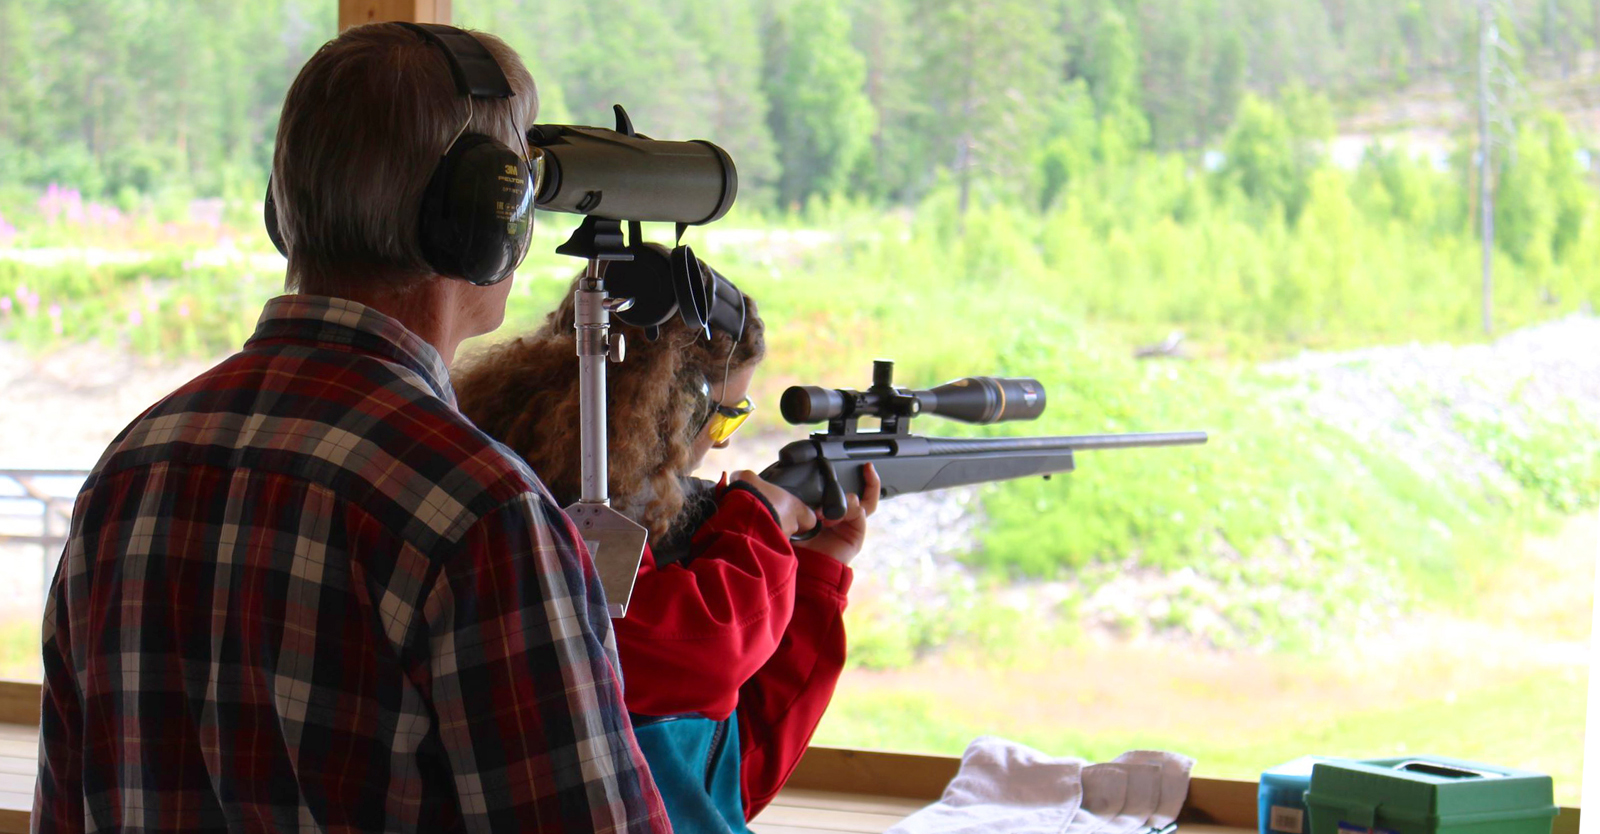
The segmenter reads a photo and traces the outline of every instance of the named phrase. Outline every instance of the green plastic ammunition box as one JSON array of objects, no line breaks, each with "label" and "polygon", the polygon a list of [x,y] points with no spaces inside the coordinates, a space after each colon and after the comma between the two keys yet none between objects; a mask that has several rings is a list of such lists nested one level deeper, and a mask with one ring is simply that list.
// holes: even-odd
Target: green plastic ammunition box
[{"label": "green plastic ammunition box", "polygon": [[1305,798],[1310,820],[1310,834],[1550,834],[1558,809],[1553,803],[1553,783],[1548,775],[1439,757],[1415,756],[1364,760],[1338,760],[1315,763]]}]

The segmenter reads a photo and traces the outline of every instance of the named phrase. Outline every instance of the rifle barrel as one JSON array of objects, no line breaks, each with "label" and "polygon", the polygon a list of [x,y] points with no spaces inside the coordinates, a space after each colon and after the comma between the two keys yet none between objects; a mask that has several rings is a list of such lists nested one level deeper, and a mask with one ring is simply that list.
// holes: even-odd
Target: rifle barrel
[{"label": "rifle barrel", "polygon": [[952,438],[927,438],[931,455],[946,455],[1011,451],[1076,451],[1203,444],[1207,442],[1207,433],[1190,431],[1041,437],[956,439]]}]

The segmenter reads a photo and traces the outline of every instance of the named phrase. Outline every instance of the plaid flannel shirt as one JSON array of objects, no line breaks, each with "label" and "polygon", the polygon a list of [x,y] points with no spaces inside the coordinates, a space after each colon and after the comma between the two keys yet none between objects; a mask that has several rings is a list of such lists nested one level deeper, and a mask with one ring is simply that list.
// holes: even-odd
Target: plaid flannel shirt
[{"label": "plaid flannel shirt", "polygon": [[601,587],[566,518],[525,463],[458,414],[440,354],[396,321],[360,304],[336,299],[288,296],[270,301],[245,348],[152,407],[118,436],[89,477],[74,507],[71,536],[46,601],[43,644],[45,676],[33,831],[441,831],[668,831],[669,825],[624,711]]}]

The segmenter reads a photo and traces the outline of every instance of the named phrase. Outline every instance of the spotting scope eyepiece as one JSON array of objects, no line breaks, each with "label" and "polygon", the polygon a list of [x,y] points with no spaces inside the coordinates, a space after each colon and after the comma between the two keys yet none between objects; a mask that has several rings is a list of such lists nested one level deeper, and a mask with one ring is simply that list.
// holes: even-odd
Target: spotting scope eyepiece
[{"label": "spotting scope eyepiece", "polygon": [[986,424],[1006,421],[1035,419],[1041,415],[1047,402],[1044,388],[1036,379],[975,376],[951,381],[931,389],[909,390],[875,387],[864,392],[846,389],[830,389],[817,386],[793,386],[786,390],[780,399],[780,412],[791,425],[868,416],[882,417],[891,416],[907,417],[934,415],[967,423]]}]

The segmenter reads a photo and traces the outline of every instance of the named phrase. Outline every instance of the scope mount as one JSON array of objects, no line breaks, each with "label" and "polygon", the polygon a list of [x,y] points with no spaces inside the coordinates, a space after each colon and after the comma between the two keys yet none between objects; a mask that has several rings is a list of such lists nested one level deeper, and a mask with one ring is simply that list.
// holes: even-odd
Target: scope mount
[{"label": "scope mount", "polygon": [[[814,432],[812,436],[817,439],[847,439],[910,436],[910,420],[920,413],[920,403],[909,389],[895,387],[893,383],[894,361],[874,359],[872,384],[866,392],[844,392],[849,404],[843,415],[828,419],[827,432]],[[878,431],[861,432],[858,424],[861,417],[876,417],[881,421]]]},{"label": "scope mount", "polygon": [[[840,391],[848,403],[841,416],[830,418],[826,432],[812,432],[808,439],[810,446],[801,452],[802,444],[794,444],[784,451],[813,461],[823,485],[823,515],[830,520],[841,519],[847,510],[846,496],[831,460],[847,458],[851,441],[885,441],[896,444],[903,441],[918,442],[910,433],[911,419],[921,412],[919,401],[906,389],[893,386],[893,360],[874,360],[872,384],[866,392]],[[879,430],[862,432],[859,427],[861,417],[877,417],[880,421]],[[791,541],[802,542],[815,537],[823,529],[821,523],[811,530],[791,537]]]}]

